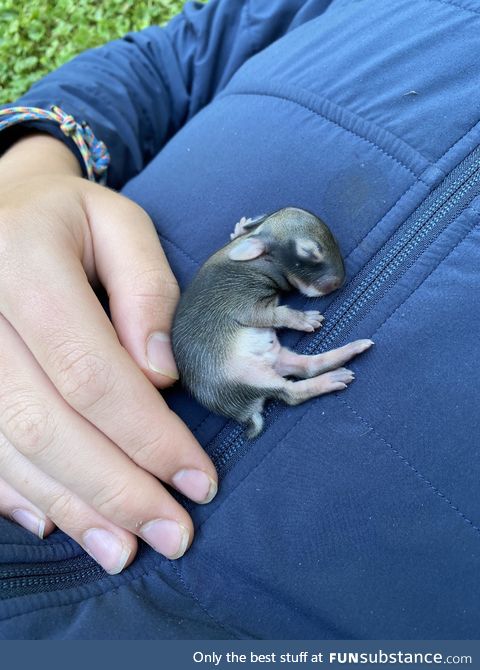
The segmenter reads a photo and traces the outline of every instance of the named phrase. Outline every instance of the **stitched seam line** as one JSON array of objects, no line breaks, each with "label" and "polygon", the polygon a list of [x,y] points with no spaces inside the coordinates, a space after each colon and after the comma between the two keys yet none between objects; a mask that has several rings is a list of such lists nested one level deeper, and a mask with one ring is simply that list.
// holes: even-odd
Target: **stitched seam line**
[{"label": "stitched seam line", "polygon": [[[373,227],[366,232],[363,236],[355,245],[352,249],[345,257],[344,261],[347,261],[351,256],[358,248],[362,243],[383,221],[404,197],[418,184],[418,180],[414,181],[410,187],[399,196],[395,202],[390,208]],[[299,335],[295,342],[296,347],[300,341],[304,336],[304,334],[299,334]],[[301,303],[303,308],[308,305],[308,298]],[[418,206],[413,209],[417,209]]]},{"label": "stitched seam line", "polygon": [[[347,105],[336,102],[327,97],[322,95],[321,99],[336,107],[343,110],[369,124],[372,128],[376,128],[386,133],[397,140],[403,145],[405,146],[417,156],[424,160],[429,166],[432,165],[431,161],[417,148],[410,144],[403,138],[392,131],[368,119],[364,116],[352,110]],[[298,86],[298,89],[301,90],[307,94],[311,94],[311,90]]]},{"label": "stitched seam line", "polygon": [[206,413],[208,414],[200,420],[196,425],[190,427],[190,430],[194,433],[196,433],[207,421],[210,417],[210,413]]},{"label": "stitched seam line", "polygon": [[[193,427],[189,429],[194,433],[198,432],[199,429],[211,418],[212,418],[212,414],[208,413],[198,424]],[[222,427],[218,430],[218,433],[220,433],[228,422],[226,419],[223,423]]]},{"label": "stitched seam line", "polygon": [[245,474],[245,476],[238,482],[236,486],[223,501],[207,518],[196,527],[196,531],[203,527],[225,504],[233,494],[237,491],[244,481],[256,471],[267,457],[277,448],[283,444],[288,438],[292,432],[303,419],[311,410],[311,407],[306,407],[304,412],[291,427],[281,440],[272,445],[270,449],[266,452],[262,458],[252,470]]},{"label": "stitched seam line", "polygon": [[163,233],[164,232],[157,231],[161,239],[162,240],[168,243],[178,251],[188,260],[196,266],[194,267],[198,267],[200,263],[191,256],[177,244]]},{"label": "stitched seam line", "polygon": [[[417,185],[418,181],[417,180],[411,184],[409,188],[400,195],[397,200],[392,206],[372,228],[365,233],[365,234],[352,250],[348,254],[344,260],[348,260],[353,253],[360,245],[383,221],[397,205],[405,195],[406,195]],[[451,151],[467,137],[467,136],[479,123],[477,119],[473,124],[466,132],[466,133],[452,143],[439,158],[433,166],[437,168],[444,176],[446,176],[445,171],[438,167],[438,163]],[[432,189],[432,185],[429,185],[429,192]],[[425,0],[428,1],[441,1],[439,0]],[[426,184],[423,180],[422,183]]]},{"label": "stitched seam line", "polygon": [[[295,430],[297,426],[311,409],[307,409],[297,420],[280,442],[273,445],[251,472],[247,473],[223,502],[223,505],[239,487],[263,462],[271,453],[287,439],[291,432]],[[173,566],[178,578],[190,594],[192,598],[194,598],[203,611],[208,612],[206,608],[200,601],[194,592],[187,586],[179,567]],[[205,522],[212,518],[218,510],[222,508],[221,504],[206,520],[197,526],[196,533],[203,526]]]},{"label": "stitched seam line", "polygon": [[[414,472],[416,476],[430,488],[439,497],[446,503],[467,523],[476,531],[480,533],[480,527],[473,522],[437,487],[426,477],[396,448],[390,443],[361,415],[343,398],[336,394],[342,403],[347,406],[352,413],[380,440],[406,465]],[[372,335],[372,339],[381,330],[396,313],[400,309],[408,302],[423,285],[427,279],[434,274],[458,247],[472,234],[477,230],[478,223],[462,237],[448,253],[426,276],[422,281],[394,310],[379,326]],[[474,208],[469,209],[477,215],[480,213]]]},{"label": "stitched seam line", "polygon": [[[416,185],[419,181],[425,185],[431,190],[432,185],[421,178],[421,176],[417,177],[407,166],[405,166],[397,159],[384,151],[384,150],[374,143],[372,144],[391,158],[399,163],[403,167],[415,175],[416,179],[398,198],[388,211],[382,217],[361,239],[357,244],[355,248],[350,251],[346,257],[347,260],[363,240],[375,230],[397,205],[403,197],[409,193]],[[438,163],[451,151],[464,140],[467,135],[478,125],[479,121],[477,119],[468,130],[459,138],[454,141],[435,162],[424,169],[427,170],[434,165],[441,173],[445,175],[445,171],[438,167]],[[176,243],[162,232],[157,231],[159,236],[164,240],[170,244],[192,263],[198,268],[201,262],[195,259]],[[224,93],[221,97],[227,97],[227,95],[263,95],[255,93],[232,93]],[[302,104],[288,98],[284,99],[298,105],[303,106]],[[445,2],[450,5],[446,0],[424,0],[432,2]],[[358,136],[368,142],[372,142],[359,134]],[[354,133],[348,129],[340,125],[343,130]],[[306,107],[310,111],[321,116],[319,113]]]},{"label": "stitched seam line", "polygon": [[417,180],[411,184],[409,188],[402,193],[400,195],[395,202],[390,208],[373,227],[366,232],[363,236],[355,245],[345,258],[345,261],[349,259],[351,255],[355,252],[362,243],[384,220],[403,198],[418,184],[418,180]]},{"label": "stitched seam line", "polygon": [[179,568],[174,562],[170,562],[170,564],[179,581],[180,581],[186,592],[189,596],[206,615],[218,626],[227,633],[231,638],[233,634],[233,639],[240,639],[229,630],[225,626],[225,625],[216,619],[201,602],[198,597],[194,592],[187,584],[184,579]]},{"label": "stitched seam line", "polygon": [[[462,237],[448,253],[426,276],[418,286],[410,293],[378,327],[372,335],[373,338],[386,324],[405,303],[421,288],[423,284],[444,262],[456,249],[459,245],[465,241],[469,235],[473,234],[477,227],[478,223]],[[469,208],[467,207],[462,210],[456,218],[469,209],[474,213],[478,215],[480,213],[473,207]]]},{"label": "stitched seam line", "polygon": [[429,186],[428,182],[423,182],[421,175],[417,176],[413,170],[386,150],[372,140],[344,126],[337,121],[332,120],[317,110],[306,104],[280,94],[241,91],[237,92],[233,91],[223,95],[223,97],[232,96],[245,96],[249,95],[254,96],[272,98],[284,101],[301,107],[307,110],[348,133],[357,137],[367,143],[392,160],[416,178]]},{"label": "stitched seam line", "polygon": [[344,398],[340,398],[340,400],[365,427],[369,428],[369,432],[372,433],[382,442],[426,485],[439,497],[446,503],[466,522],[476,531],[480,533],[480,528],[476,525],[441,491],[426,477],[404,456],[390,443],[361,415],[354,409],[349,404]]}]

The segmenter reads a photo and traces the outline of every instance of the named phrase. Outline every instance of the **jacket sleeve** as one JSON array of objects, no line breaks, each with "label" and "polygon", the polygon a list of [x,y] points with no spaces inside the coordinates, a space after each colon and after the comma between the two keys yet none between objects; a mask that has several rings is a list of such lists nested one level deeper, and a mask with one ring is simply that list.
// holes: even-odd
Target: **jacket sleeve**
[{"label": "jacket sleeve", "polygon": [[[151,27],[82,54],[39,81],[14,104],[47,108],[55,103],[79,122],[87,121],[97,138],[104,141],[111,155],[108,186],[119,188],[142,169],[181,126],[212,99],[227,83],[238,68],[251,56],[264,48],[295,26],[323,12],[331,0],[211,0],[205,5],[196,1],[187,3],[182,12],[163,27]],[[0,137],[0,151],[5,150],[27,127],[45,131],[67,142],[73,150],[73,142],[66,140],[56,124],[46,121],[34,121],[3,133]]]}]

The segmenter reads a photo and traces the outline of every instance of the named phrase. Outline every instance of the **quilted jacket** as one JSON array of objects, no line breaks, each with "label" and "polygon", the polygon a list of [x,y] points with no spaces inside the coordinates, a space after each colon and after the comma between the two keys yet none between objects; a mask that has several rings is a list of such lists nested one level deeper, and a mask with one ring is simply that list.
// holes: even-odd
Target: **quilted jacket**
[{"label": "quilted jacket", "polygon": [[[292,407],[278,405],[268,408],[265,432],[249,442],[238,425],[207,412],[179,388],[166,393],[170,406],[182,417],[214,460],[222,483],[216,500],[204,507],[190,505],[197,533],[193,546],[181,560],[169,561],[144,546],[132,566],[116,577],[107,575],[72,541],[58,530],[42,542],[7,520],[0,520],[0,636],[4,638],[105,638],[454,639],[477,638],[480,625],[480,350],[480,88],[478,84],[480,5],[477,0],[211,0],[206,6],[192,2],[164,28],[153,27],[84,54],[40,81],[18,103],[43,107],[56,104],[90,125],[112,154],[109,184],[142,205],[152,218],[179,284],[185,287],[206,258],[226,242],[237,220],[293,204],[319,214],[334,231],[345,259],[348,280],[341,290],[319,300],[293,295],[291,303],[321,309],[327,319],[318,334],[284,333],[282,340],[300,352],[321,352],[361,337],[373,338],[375,347],[351,363],[357,379],[347,390]],[[42,121],[37,127],[57,135],[56,128]]]}]

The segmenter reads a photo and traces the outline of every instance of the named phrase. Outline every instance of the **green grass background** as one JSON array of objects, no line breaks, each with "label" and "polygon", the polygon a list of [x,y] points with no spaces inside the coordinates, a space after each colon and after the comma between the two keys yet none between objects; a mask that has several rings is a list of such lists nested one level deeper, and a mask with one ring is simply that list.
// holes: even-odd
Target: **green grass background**
[{"label": "green grass background", "polygon": [[142,29],[150,25],[162,24],[181,10],[185,0],[0,0],[0,104],[12,102],[29,88],[32,83],[85,49],[101,45],[108,41],[122,36],[129,31]]}]

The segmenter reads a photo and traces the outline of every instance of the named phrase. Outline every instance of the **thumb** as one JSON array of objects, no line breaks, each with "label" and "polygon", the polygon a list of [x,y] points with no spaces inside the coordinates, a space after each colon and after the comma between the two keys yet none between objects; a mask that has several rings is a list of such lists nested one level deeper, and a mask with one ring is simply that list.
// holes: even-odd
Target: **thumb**
[{"label": "thumb", "polygon": [[151,382],[161,388],[171,385],[179,377],[171,346],[170,334],[174,313],[179,297],[179,288],[163,251],[151,219],[142,208],[126,198],[103,187],[93,185],[86,198],[87,215],[89,220],[97,275],[108,294],[112,321],[120,341]]}]

